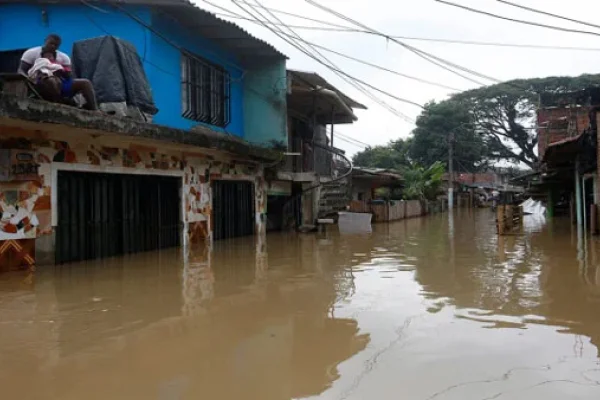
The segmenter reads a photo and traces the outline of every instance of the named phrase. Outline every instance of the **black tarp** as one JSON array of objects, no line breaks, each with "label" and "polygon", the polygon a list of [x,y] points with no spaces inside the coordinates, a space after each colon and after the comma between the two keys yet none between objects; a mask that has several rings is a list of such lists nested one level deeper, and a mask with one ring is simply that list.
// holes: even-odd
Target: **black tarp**
[{"label": "black tarp", "polygon": [[148,82],[140,57],[132,44],[119,38],[108,36],[104,36],[75,42],[73,46],[72,57],[73,71],[76,77],[88,79],[92,82],[95,89],[98,103],[125,103],[129,106],[137,107],[141,111],[152,116],[158,112],[153,100],[151,88]]}]

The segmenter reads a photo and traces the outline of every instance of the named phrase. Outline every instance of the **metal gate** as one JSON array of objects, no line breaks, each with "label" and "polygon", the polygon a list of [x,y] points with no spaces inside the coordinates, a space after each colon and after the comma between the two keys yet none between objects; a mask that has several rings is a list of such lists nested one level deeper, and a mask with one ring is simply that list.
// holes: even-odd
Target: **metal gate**
[{"label": "metal gate", "polygon": [[252,182],[242,181],[215,181],[213,184],[213,222],[214,231],[213,236],[215,240],[219,240],[252,235],[254,234],[255,220],[255,206],[254,187]]},{"label": "metal gate", "polygon": [[126,254],[179,246],[182,227],[180,220],[180,182],[179,178],[148,176],[103,174],[59,171],[57,183],[58,187],[58,223],[56,231],[56,264],[69,262],[110,257]]}]

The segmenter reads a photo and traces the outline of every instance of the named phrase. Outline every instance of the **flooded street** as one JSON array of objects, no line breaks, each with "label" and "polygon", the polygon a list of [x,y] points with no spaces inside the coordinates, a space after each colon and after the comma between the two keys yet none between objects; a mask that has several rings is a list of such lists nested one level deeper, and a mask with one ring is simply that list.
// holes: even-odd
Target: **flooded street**
[{"label": "flooded street", "polygon": [[6,399],[282,399],[487,399],[600,399],[600,240],[580,240],[567,221],[542,222],[527,217],[525,235],[497,237],[491,211],[461,211],[449,222],[447,214],[376,226],[371,235],[345,236],[333,231],[325,235],[274,234],[257,245],[254,238],[216,243],[213,252],[196,250],[185,256],[176,250],[68,266],[40,268],[34,275],[10,274],[0,276],[0,386]]}]

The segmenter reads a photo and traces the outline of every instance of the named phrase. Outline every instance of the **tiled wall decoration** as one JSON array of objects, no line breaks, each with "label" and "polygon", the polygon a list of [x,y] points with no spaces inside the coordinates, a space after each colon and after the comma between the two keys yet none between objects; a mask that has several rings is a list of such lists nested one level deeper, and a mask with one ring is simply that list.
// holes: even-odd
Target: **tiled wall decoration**
[{"label": "tiled wall decoration", "polygon": [[119,173],[128,173],[128,170],[147,170],[150,175],[152,170],[171,171],[179,171],[183,176],[182,196],[184,210],[183,221],[188,223],[188,240],[193,243],[211,238],[211,228],[212,203],[211,182],[216,179],[249,180],[255,183],[257,233],[263,231],[265,223],[262,214],[266,213],[266,187],[261,166],[244,160],[237,160],[225,155],[218,157],[197,151],[160,151],[157,147],[136,143],[119,146],[107,147],[90,135],[78,137],[70,142],[59,140],[52,140],[50,134],[45,138],[31,136],[25,137],[16,135],[0,138],[0,149],[17,148],[24,150],[33,151],[38,165],[39,176],[37,180],[25,182],[0,182],[0,207],[2,214],[0,225],[0,240],[27,238],[35,238],[52,232],[51,213],[52,163],[80,164],[84,170],[89,165],[122,168]]}]

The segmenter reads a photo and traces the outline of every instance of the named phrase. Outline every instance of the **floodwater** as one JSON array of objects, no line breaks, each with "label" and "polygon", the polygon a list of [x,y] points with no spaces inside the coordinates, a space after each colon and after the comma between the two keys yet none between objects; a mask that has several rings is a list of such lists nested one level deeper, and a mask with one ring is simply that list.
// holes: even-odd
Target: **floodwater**
[{"label": "floodwater", "polygon": [[476,212],[462,211],[449,221],[447,214],[377,226],[371,235],[344,235],[332,231],[324,235],[271,234],[257,244],[253,238],[217,243],[212,251],[194,249],[185,255],[175,250],[83,264],[40,269],[34,274],[0,275],[0,392],[5,399],[174,399],[415,399],[419,400],[470,399],[600,399],[600,241],[580,238],[567,221],[547,223],[527,216],[524,235],[498,238],[490,210]]}]

